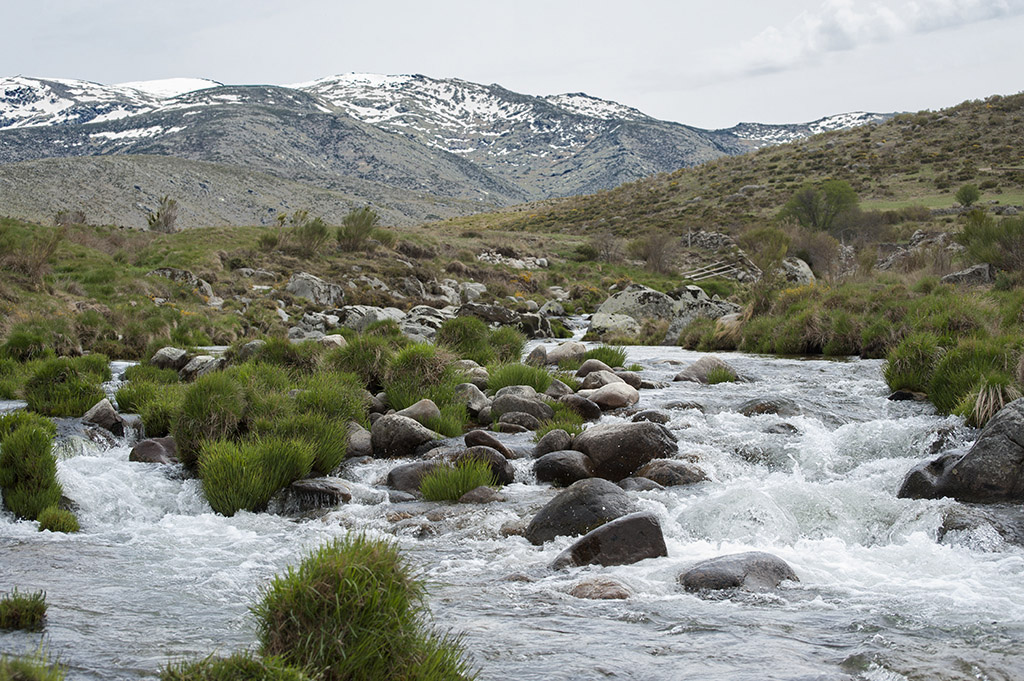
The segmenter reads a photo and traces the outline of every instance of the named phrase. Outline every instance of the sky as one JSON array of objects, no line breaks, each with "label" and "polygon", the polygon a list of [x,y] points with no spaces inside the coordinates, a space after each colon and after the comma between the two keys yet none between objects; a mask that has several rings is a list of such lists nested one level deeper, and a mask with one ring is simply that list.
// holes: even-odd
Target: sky
[{"label": "sky", "polygon": [[1024,0],[896,0],[888,2],[841,0],[792,0],[745,2],[725,0],[539,1],[378,0],[355,3],[345,0],[160,0],[36,0],[10,3],[1,11],[6,29],[0,45],[0,76],[62,77],[109,84],[178,77],[208,78],[228,84],[291,84],[348,72],[413,74],[497,84],[517,92],[539,96],[578,91],[634,107],[654,117],[706,128],[723,128],[745,121],[772,123],[805,122],[847,111],[895,112],[945,108],[966,100],[1024,92]]}]

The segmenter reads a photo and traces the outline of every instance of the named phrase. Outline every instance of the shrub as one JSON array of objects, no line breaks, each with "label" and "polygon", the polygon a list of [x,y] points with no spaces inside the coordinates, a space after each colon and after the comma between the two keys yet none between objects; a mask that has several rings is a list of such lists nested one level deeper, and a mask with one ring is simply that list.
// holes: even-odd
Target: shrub
[{"label": "shrub", "polygon": [[39,531],[48,530],[53,532],[70,533],[74,533],[80,531],[80,526],[78,520],[71,511],[54,506],[50,506],[42,510],[37,517],[37,521],[39,524]]},{"label": "shrub", "polygon": [[178,215],[178,205],[176,200],[166,195],[159,199],[157,210],[151,213],[147,216],[147,224],[151,230],[161,232],[170,233],[175,231],[175,225]]},{"label": "shrub", "polygon": [[517,329],[509,326],[503,326],[491,331],[489,342],[494,351],[496,362],[517,362],[521,360],[526,341],[525,335]]},{"label": "shrub", "polygon": [[737,374],[730,367],[716,366],[708,370],[707,379],[707,383],[710,385],[729,382],[736,382],[738,378]]},{"label": "shrub", "polygon": [[219,440],[232,437],[238,433],[244,422],[247,404],[244,389],[229,372],[216,372],[199,377],[186,391],[183,397],[179,415],[172,425],[171,430],[178,448],[178,457],[181,462],[191,468],[195,467],[200,448],[204,440]]},{"label": "shrub", "polygon": [[115,398],[119,412],[140,413],[143,406],[157,399],[157,396],[163,387],[151,381],[140,380],[138,381],[131,381],[120,386],[115,393]]},{"label": "shrub", "polygon": [[112,377],[109,358],[105,355],[100,353],[95,353],[75,358],[71,360],[74,366],[81,371],[91,375],[100,382],[109,381]]},{"label": "shrub", "polygon": [[284,663],[318,671],[324,681],[373,681],[399,678],[449,680],[472,678],[457,641],[439,637],[425,626],[424,588],[405,564],[394,545],[357,535],[325,545],[307,556],[298,567],[274,579],[253,611],[256,618],[262,653],[279,656]]},{"label": "shrub", "polygon": [[30,425],[17,428],[4,438],[0,453],[0,487],[3,491],[3,505],[20,518],[34,521],[45,508],[61,504],[62,490],[56,476],[56,463],[51,451],[51,437],[49,431],[37,426]]},{"label": "shrub", "polygon": [[303,670],[288,666],[275,657],[260,658],[248,652],[234,654],[226,658],[216,658],[210,656],[200,660],[169,665],[160,671],[160,681],[313,681],[314,677],[307,675]]},{"label": "shrub", "polygon": [[173,369],[163,369],[148,363],[140,363],[131,366],[126,369],[124,373],[124,379],[129,382],[142,381],[163,385],[180,383],[178,372]]},{"label": "shrub", "polygon": [[27,594],[19,593],[16,588],[10,593],[0,597],[0,629],[13,629],[29,631],[42,631],[44,624],[47,606],[45,600],[45,593],[41,591]]},{"label": "shrub", "polygon": [[352,210],[343,218],[342,223],[337,230],[336,235],[340,248],[344,251],[355,251],[365,246],[367,240],[374,231],[378,224],[380,219],[378,214],[367,206],[363,208]]},{"label": "shrub", "polygon": [[526,385],[532,386],[538,393],[543,393],[550,387],[552,380],[551,374],[544,368],[521,364],[508,364],[497,367],[489,369],[488,391],[496,392],[505,386]]},{"label": "shrub", "polygon": [[956,201],[961,205],[968,208],[978,201],[980,199],[981,193],[978,187],[972,184],[964,184],[959,188],[955,194]]},{"label": "shrub", "polygon": [[317,412],[300,413],[275,420],[266,432],[280,438],[301,439],[309,444],[313,455],[312,472],[321,475],[328,475],[338,467],[346,456],[348,439],[348,421],[334,419]]},{"label": "shrub", "polygon": [[294,225],[292,233],[296,247],[300,254],[306,257],[310,257],[320,250],[330,237],[328,226],[321,217],[310,218],[302,212],[296,212],[297,216],[302,214],[301,220]]},{"label": "shrub", "polygon": [[981,428],[1001,409],[1008,403],[1021,397],[1022,393],[1008,374],[997,371],[991,371],[985,373],[974,385],[969,393],[964,396],[952,412],[963,417],[968,424],[976,428]]},{"label": "shrub", "polygon": [[314,457],[313,448],[308,442],[269,437],[237,442],[225,440],[208,441],[203,444],[198,457],[199,474],[205,496],[215,512],[231,517],[239,510],[263,512],[274,493],[297,479],[307,476],[311,470]]},{"label": "shrub", "polygon": [[454,401],[454,387],[461,382],[464,376],[451,365],[452,357],[447,352],[428,343],[412,344],[401,350],[389,364],[384,381],[384,389],[387,395],[389,405],[396,410],[401,410],[424,398],[432,400],[439,408]]},{"label": "shrub", "polygon": [[618,346],[600,346],[589,350],[583,355],[583,359],[596,359],[605,363],[610,367],[620,367],[625,365],[627,360],[627,352],[625,348]]},{"label": "shrub", "polygon": [[481,486],[487,486],[494,487],[499,486],[488,462],[474,459],[465,459],[452,466],[441,466],[436,468],[423,477],[420,484],[420,491],[424,499],[430,501],[456,501],[469,491]]},{"label": "shrub", "polygon": [[143,423],[144,431],[147,437],[162,437],[171,433],[173,425],[179,417],[184,400],[185,386],[180,384],[172,386],[165,386],[156,392],[152,399],[139,405],[139,414]]},{"label": "shrub", "polygon": [[438,330],[436,338],[436,343],[451,350],[453,354],[460,358],[473,360],[481,365],[486,365],[493,360],[495,352],[490,343],[491,331],[485,322],[478,318],[470,316],[461,316],[444,321]]},{"label": "shrub", "polygon": [[344,423],[351,421],[364,422],[366,418],[366,404],[363,389],[356,374],[344,372],[322,372],[305,379],[300,385],[301,389],[295,397],[296,406],[299,412],[315,412]]},{"label": "shrub", "polygon": [[905,338],[889,352],[883,368],[883,376],[891,390],[909,390],[919,392],[926,392],[931,381],[935,366],[942,354],[937,337],[930,332],[918,332]]},{"label": "shrub", "polygon": [[967,256],[971,262],[987,262],[1005,270],[1014,271],[1024,270],[1024,217],[1008,218],[997,221],[982,210],[975,209],[968,214],[963,230],[957,239],[967,248]]},{"label": "shrub", "polygon": [[57,358],[45,362],[26,382],[24,390],[29,409],[48,416],[69,417],[80,417],[90,408],[106,397],[95,375],[79,368],[74,361],[66,358]]}]

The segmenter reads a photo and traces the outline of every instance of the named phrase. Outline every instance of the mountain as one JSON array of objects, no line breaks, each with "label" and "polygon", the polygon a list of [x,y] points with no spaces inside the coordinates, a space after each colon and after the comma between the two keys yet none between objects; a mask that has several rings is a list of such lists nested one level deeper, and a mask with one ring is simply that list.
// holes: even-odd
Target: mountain
[{"label": "mountain", "polygon": [[[290,86],[230,86],[207,80],[183,79],[104,85],[73,80],[14,77],[0,80],[0,201],[11,206],[14,190],[27,191],[22,179],[31,175],[57,194],[36,202],[41,206],[75,208],[58,192],[62,175],[81,175],[82,158],[106,156],[165,157],[220,166],[218,177],[260,177],[264,192],[269,177],[306,186],[301,195],[325,189],[347,198],[344,210],[368,202],[399,221],[411,222],[494,209],[528,201],[597,192],[652,175],[806,136],[820,130],[860,124],[878,115],[855,114],[799,125],[779,126],[746,124],[715,132],[652,118],[635,109],[580,93],[538,97],[455,79],[348,74]],[[203,203],[205,192],[191,191],[197,167],[166,163],[170,175],[159,182],[171,194]],[[114,205],[120,173],[96,177],[95,202],[105,191]],[[218,191],[225,197],[252,195],[254,188],[236,181]],[[258,213],[269,223],[281,206],[267,204]],[[199,205],[192,215],[219,214],[218,206]],[[111,218],[121,224],[138,225],[142,215]],[[49,214],[19,216],[49,220]],[[41,159],[63,159],[42,165]]]}]

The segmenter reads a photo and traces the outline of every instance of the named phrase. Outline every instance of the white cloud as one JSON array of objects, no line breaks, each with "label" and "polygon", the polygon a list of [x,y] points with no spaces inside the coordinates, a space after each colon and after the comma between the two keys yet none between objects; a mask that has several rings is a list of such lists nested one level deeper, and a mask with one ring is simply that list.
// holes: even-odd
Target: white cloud
[{"label": "white cloud", "polygon": [[718,76],[739,76],[782,71],[812,62],[828,53],[855,49],[861,46],[889,42],[911,34],[922,34],[950,28],[956,28],[983,21],[1024,14],[1024,0],[909,0],[885,3],[848,0],[826,0],[816,10],[804,12],[782,28],[769,26],[751,39],[733,49],[719,61],[721,71]]}]

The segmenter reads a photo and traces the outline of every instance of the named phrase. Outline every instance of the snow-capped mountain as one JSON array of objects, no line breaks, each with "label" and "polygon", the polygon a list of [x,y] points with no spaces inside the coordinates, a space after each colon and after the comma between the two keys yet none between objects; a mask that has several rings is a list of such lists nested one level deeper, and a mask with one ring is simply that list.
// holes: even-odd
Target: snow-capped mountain
[{"label": "snow-capped mountain", "polygon": [[[515,93],[499,86],[415,75],[397,76],[346,74],[288,86],[230,86],[203,79],[176,79],[103,85],[66,79],[0,78],[0,175],[7,164],[57,158],[144,154],[215,163],[378,200],[395,190],[463,203],[446,211],[466,212],[544,198],[596,192],[632,180],[824,131],[885,118],[876,114],[848,114],[797,125],[742,124],[727,130],[705,130],[649,117],[636,109],[580,93],[541,97]],[[423,211],[411,211],[409,219],[420,219]]]}]

